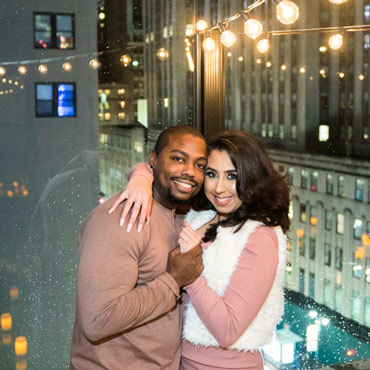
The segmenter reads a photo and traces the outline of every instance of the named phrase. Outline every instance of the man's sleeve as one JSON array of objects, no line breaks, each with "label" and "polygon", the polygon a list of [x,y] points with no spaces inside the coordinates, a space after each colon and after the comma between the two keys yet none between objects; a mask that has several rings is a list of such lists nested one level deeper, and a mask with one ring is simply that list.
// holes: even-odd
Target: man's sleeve
[{"label": "man's sleeve", "polygon": [[150,239],[145,232],[138,234],[134,231],[128,233],[118,225],[118,221],[114,218],[108,218],[105,211],[91,216],[80,235],[80,257],[77,281],[77,312],[85,334],[88,339],[94,342],[122,332],[152,320],[171,310],[176,304],[179,288],[171,276],[166,272],[146,284],[138,285],[138,267],[141,250],[146,249],[145,240]]}]

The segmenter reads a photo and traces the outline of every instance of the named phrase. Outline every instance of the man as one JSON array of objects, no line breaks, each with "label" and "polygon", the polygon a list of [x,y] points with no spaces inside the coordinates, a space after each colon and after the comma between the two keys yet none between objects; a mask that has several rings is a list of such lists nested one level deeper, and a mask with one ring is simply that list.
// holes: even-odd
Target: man
[{"label": "man", "polygon": [[150,164],[153,169],[154,182],[153,187],[153,204],[150,224],[145,226],[139,234],[134,227],[129,233],[118,225],[119,212],[109,216],[108,211],[116,199],[117,195],[95,209],[88,217],[79,234],[80,259],[78,268],[76,317],[71,348],[71,370],[119,369],[132,370],[179,369],[180,353],[181,319],[178,303],[180,295],[180,287],[190,284],[200,275],[202,268],[200,245],[187,253],[180,253],[176,245],[183,222],[183,218],[175,213],[176,207],[189,201],[200,189],[203,182],[206,163],[206,144],[202,135],[196,130],[187,126],[176,126],[163,131],[159,137],[155,149],[150,156]]}]

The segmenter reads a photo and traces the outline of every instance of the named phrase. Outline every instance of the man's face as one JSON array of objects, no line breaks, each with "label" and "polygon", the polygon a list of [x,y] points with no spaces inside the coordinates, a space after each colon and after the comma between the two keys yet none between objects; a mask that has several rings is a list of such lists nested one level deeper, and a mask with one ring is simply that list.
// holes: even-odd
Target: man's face
[{"label": "man's face", "polygon": [[154,151],[150,157],[150,163],[153,167],[154,179],[154,198],[163,205],[168,208],[173,208],[181,204],[186,204],[201,188],[204,178],[204,171],[207,164],[206,144],[204,140],[189,134],[184,135],[170,135],[169,142],[161,151],[158,156]]}]

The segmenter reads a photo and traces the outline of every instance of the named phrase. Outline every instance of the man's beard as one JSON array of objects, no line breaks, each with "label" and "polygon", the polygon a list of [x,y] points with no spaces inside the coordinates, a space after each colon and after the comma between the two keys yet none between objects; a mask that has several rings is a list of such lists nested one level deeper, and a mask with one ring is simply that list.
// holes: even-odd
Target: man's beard
[{"label": "man's beard", "polygon": [[188,203],[190,201],[191,197],[188,199],[180,199],[173,195],[172,192],[171,187],[168,188],[167,198],[171,204],[176,205],[184,205]]}]

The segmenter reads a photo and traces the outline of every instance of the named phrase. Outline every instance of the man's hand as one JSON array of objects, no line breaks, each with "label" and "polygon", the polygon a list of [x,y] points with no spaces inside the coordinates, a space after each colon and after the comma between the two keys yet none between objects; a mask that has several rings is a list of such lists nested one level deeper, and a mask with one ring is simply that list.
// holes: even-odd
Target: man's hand
[{"label": "man's hand", "polygon": [[200,275],[203,270],[202,257],[202,248],[199,242],[199,245],[195,247],[188,252],[184,253],[181,253],[179,248],[174,249],[169,253],[169,257],[168,262],[167,271],[174,279],[180,287],[182,287],[191,284]]}]

